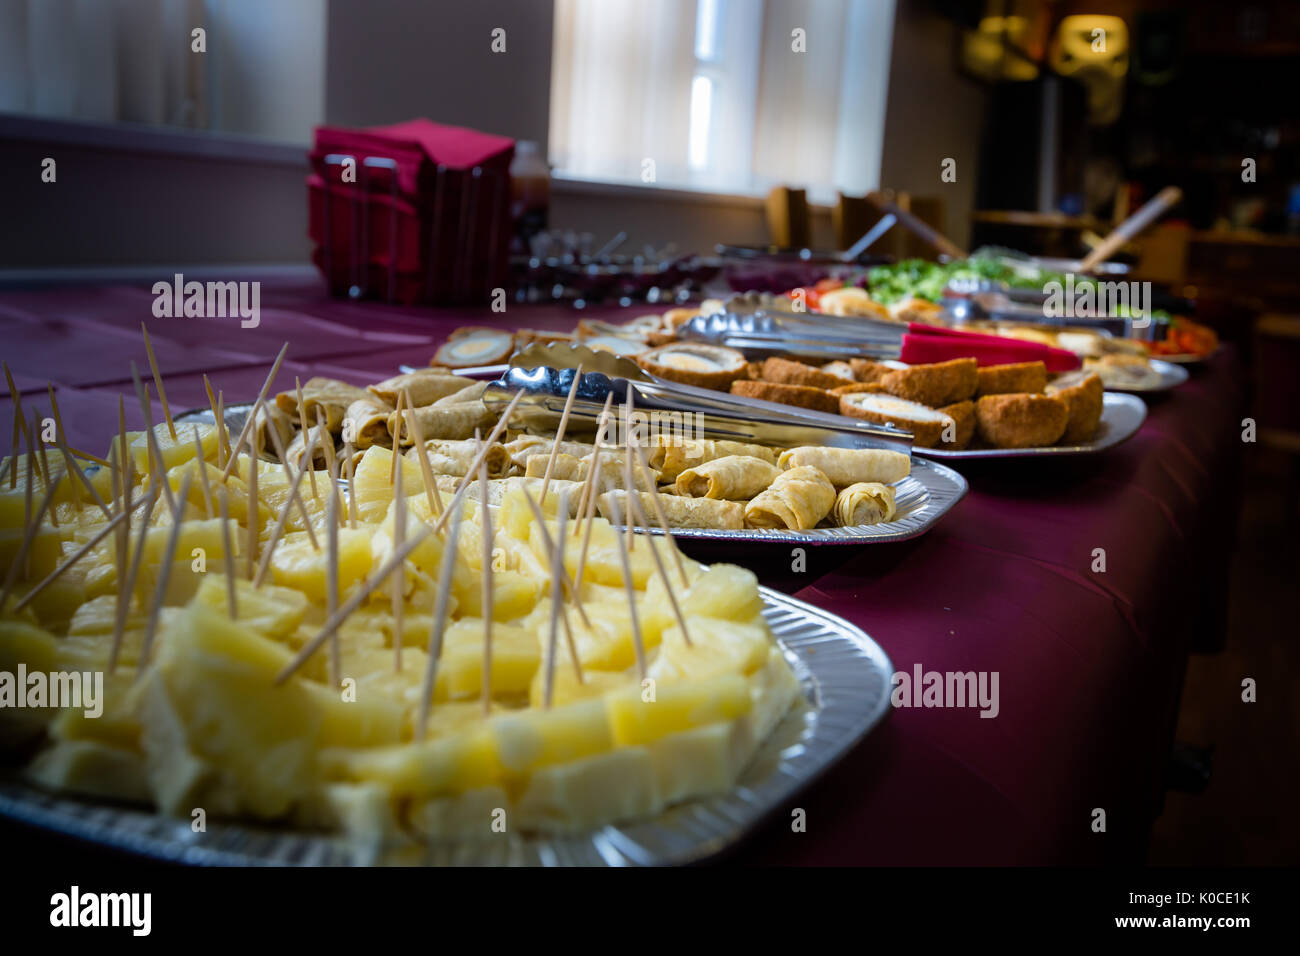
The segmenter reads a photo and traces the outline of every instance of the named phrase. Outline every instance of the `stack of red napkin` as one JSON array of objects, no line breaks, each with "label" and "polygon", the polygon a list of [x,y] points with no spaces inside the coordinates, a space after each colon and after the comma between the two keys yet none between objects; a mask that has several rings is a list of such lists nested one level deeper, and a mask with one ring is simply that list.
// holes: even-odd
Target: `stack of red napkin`
[{"label": "stack of red napkin", "polygon": [[418,119],[390,126],[359,129],[318,126],[309,160],[309,234],[314,243],[313,260],[325,276],[332,294],[381,299],[406,304],[483,302],[505,281],[510,227],[510,165],[515,147],[512,139]]}]

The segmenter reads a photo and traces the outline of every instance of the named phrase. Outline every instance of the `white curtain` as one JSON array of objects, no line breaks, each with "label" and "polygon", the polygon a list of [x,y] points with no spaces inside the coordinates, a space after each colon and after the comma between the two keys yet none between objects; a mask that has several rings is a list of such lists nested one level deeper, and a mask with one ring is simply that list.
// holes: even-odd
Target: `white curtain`
[{"label": "white curtain", "polygon": [[[814,200],[831,201],[836,190],[857,195],[878,187],[895,0],[556,0],[551,102],[550,159],[561,174],[584,179],[641,182],[644,159],[654,159],[657,185],[706,188],[722,192],[761,194],[778,184],[807,188]],[[693,79],[706,77],[711,94],[706,164],[690,163]],[[716,31],[713,56],[697,55],[697,29]]]},{"label": "white curtain", "polygon": [[[63,119],[183,127],[246,134],[293,142],[309,142],[312,126],[324,116],[325,0],[0,0],[0,111]],[[205,53],[193,52],[191,30],[205,29]]]}]

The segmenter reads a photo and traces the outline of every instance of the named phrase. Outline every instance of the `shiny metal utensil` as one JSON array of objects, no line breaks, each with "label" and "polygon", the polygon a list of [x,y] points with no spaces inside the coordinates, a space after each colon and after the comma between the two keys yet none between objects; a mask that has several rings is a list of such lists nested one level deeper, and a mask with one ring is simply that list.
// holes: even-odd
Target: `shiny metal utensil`
[{"label": "shiny metal utensil", "polygon": [[[691,437],[765,444],[781,447],[815,444],[839,447],[891,448],[908,453],[913,435],[903,430],[844,417],[653,379],[636,380],[583,371],[570,413],[568,429],[576,433],[594,433],[607,396],[611,394],[621,408],[631,395],[636,413],[645,415],[645,428],[656,427]],[[512,416],[525,427],[553,429],[558,423],[577,370],[540,367],[532,369],[512,369],[485,389],[483,400],[492,411],[502,412],[519,391],[524,392]]]}]

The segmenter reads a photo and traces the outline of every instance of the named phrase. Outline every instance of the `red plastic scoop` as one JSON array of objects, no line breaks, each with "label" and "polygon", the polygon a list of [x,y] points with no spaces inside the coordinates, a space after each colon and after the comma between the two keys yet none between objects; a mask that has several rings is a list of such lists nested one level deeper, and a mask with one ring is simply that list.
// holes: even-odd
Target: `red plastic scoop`
[{"label": "red plastic scoop", "polygon": [[902,337],[900,360],[909,364],[923,364],[947,361],[955,358],[974,357],[980,366],[1042,361],[1049,372],[1062,372],[1077,369],[1082,365],[1080,358],[1070,351],[1032,342],[992,335],[961,331],[917,323],[908,323],[908,333]]}]

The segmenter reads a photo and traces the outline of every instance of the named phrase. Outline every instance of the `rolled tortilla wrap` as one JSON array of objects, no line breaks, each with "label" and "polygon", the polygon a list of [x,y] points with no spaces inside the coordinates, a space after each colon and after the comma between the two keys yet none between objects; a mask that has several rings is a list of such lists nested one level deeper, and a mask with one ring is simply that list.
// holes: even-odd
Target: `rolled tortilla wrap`
[{"label": "rolled tortilla wrap", "polygon": [[327,468],[327,454],[323,443],[329,442],[332,449],[334,442],[333,435],[326,428],[323,432],[319,426],[313,426],[308,432],[298,431],[286,449],[285,454],[287,463],[294,468],[304,467],[303,461],[308,440],[315,440],[311,462],[307,467],[318,470]]},{"label": "rolled tortilla wrap", "polygon": [[472,381],[467,387],[437,399],[432,403],[437,406],[442,406],[469,402],[480,401],[489,383],[485,381]]},{"label": "rolled tortilla wrap", "polygon": [[291,441],[295,428],[295,422],[273,404],[263,403],[254,425],[252,439],[255,446],[274,454],[275,445],[270,436],[268,429],[274,429],[282,446]]},{"label": "rolled tortilla wrap", "polygon": [[814,527],[829,514],[836,501],[835,489],[828,478],[819,469],[808,466],[799,466],[783,472],[772,482],[771,486],[748,503],[744,510],[746,526],[752,528],[784,528],[794,530],[806,530]]},{"label": "rolled tortilla wrap", "polygon": [[399,396],[404,390],[408,392],[413,408],[425,406],[477,384],[474,380],[454,375],[442,370],[429,368],[401,374],[369,386],[367,390],[374,396],[390,406],[395,407]]},{"label": "rolled tortilla wrap", "polygon": [[[526,467],[527,459],[538,454],[548,455],[555,443],[554,439],[540,436],[523,435],[504,444],[515,464],[522,469]],[[594,451],[594,446],[585,442],[560,441],[559,452],[581,458],[589,455]]]},{"label": "rolled tortilla wrap", "polygon": [[[684,498],[672,495],[660,495],[660,501],[671,528],[699,528],[721,530],[741,530],[744,526],[744,509],[738,502],[706,498]],[[615,498],[619,515],[626,522],[627,508],[627,491],[613,490],[600,495],[598,504],[601,515],[611,521],[614,513],[610,506],[610,498]],[[642,512],[653,526],[657,526],[657,518],[649,492],[637,492]]]},{"label": "rolled tortilla wrap", "polygon": [[[557,453],[555,457],[555,464],[551,473],[552,479],[561,479],[573,481],[583,481],[582,468],[584,459],[565,453]],[[525,465],[525,477],[534,478],[544,478],[551,456],[547,454],[535,454],[527,458]]]},{"label": "rolled tortilla wrap", "polygon": [[[414,413],[423,437],[427,440],[461,440],[473,438],[476,428],[486,431],[495,421],[495,417],[482,401],[441,406],[437,404],[416,408]],[[390,415],[388,421],[389,431],[403,447],[414,442],[407,429],[407,416],[405,408],[402,414],[403,421],[399,425],[396,412]]]},{"label": "rolled tortilla wrap", "polygon": [[[353,402],[370,397],[370,393],[363,389],[338,380],[314,376],[301,386],[307,422],[312,423],[316,422],[316,408],[320,408],[324,413],[326,424],[330,431],[338,431],[348,408]],[[299,420],[297,389],[281,392],[276,397],[276,406],[294,421]]]},{"label": "rolled tortilla wrap", "polygon": [[744,455],[754,457],[776,464],[777,452],[767,446],[721,440],[696,439],[682,439],[663,435],[654,437],[647,456],[650,467],[660,472],[663,481],[674,481],[682,471],[711,460],[732,455]]},{"label": "rolled tortilla wrap", "polygon": [[[488,482],[488,505],[493,506],[500,506],[507,493],[516,488],[526,488],[535,500],[539,499],[543,481],[539,478],[511,477],[503,479],[493,479]],[[548,490],[548,501],[556,501],[560,492],[568,490],[569,517],[576,517],[582,483],[553,479]],[[459,479],[453,476],[440,475],[434,478],[446,502],[455,492]],[[480,500],[479,482],[471,481],[465,493],[466,498],[476,501]]]},{"label": "rolled tortilla wrap", "polygon": [[388,420],[393,411],[393,407],[373,396],[353,402],[348,408],[341,429],[346,437],[350,431],[354,447],[359,451],[376,444],[390,446],[392,441],[388,428]]},{"label": "rolled tortilla wrap", "polygon": [[743,455],[733,455],[709,461],[685,470],[678,475],[675,482],[675,490],[679,496],[747,501],[765,490],[781,472],[776,466],[762,459]]},{"label": "rolled tortilla wrap", "polygon": [[808,446],[791,449],[781,453],[777,463],[784,470],[805,466],[815,467],[823,473],[835,487],[840,488],[861,482],[893,483],[910,474],[910,456],[899,452],[881,449],[858,449]]},{"label": "rolled tortilla wrap", "polygon": [[[425,450],[433,474],[461,477],[468,473],[478,453],[478,443],[471,439],[454,441],[430,440],[425,442]],[[487,466],[489,478],[503,478],[511,465],[508,453],[502,444],[494,442],[489,446],[484,460]],[[406,457],[418,463],[418,450],[413,447],[406,452]]]},{"label": "rolled tortilla wrap", "polygon": [[[600,486],[602,491],[625,487],[625,469],[626,451],[602,446],[600,457]],[[633,461],[633,484],[636,489],[642,491],[651,491],[658,488],[659,473],[652,469],[648,471],[639,467],[639,462]],[[583,458],[579,478],[585,482],[593,472],[594,466],[594,453]]]},{"label": "rolled tortilla wrap", "polygon": [[839,492],[833,509],[835,523],[840,526],[848,527],[881,523],[892,521],[896,514],[895,487],[878,482],[860,482],[850,485]]}]

